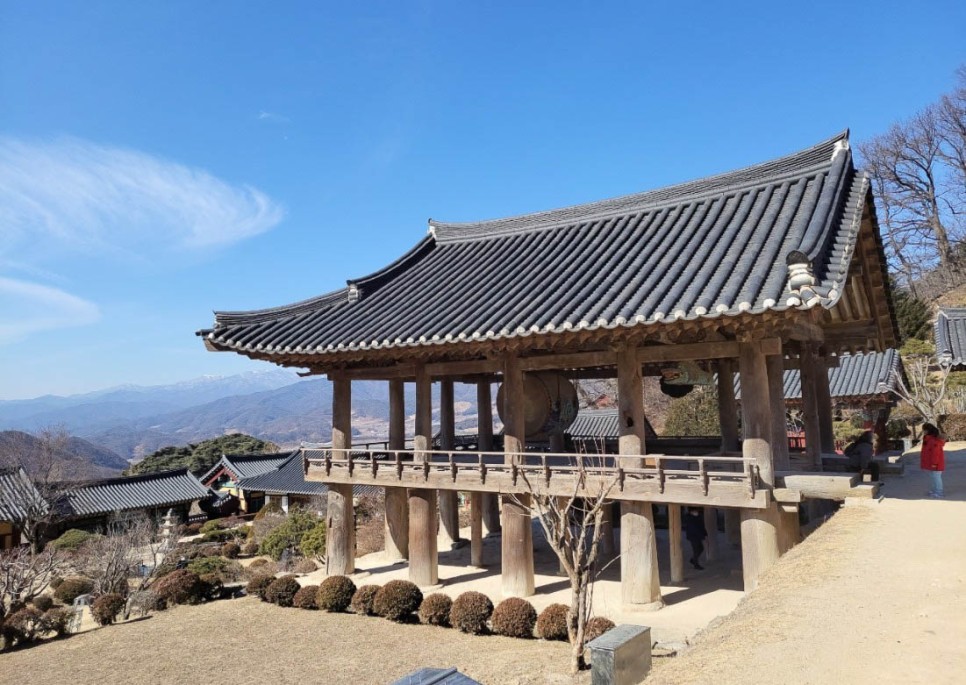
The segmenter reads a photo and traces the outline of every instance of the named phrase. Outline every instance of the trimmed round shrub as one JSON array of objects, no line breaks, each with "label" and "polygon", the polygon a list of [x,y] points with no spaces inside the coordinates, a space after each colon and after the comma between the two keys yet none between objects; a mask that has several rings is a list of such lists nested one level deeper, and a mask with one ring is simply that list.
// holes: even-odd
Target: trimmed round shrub
[{"label": "trimmed round shrub", "polygon": [[241,549],[241,553],[246,556],[253,556],[257,555],[259,546],[258,543],[253,540],[249,540],[242,545]]},{"label": "trimmed round shrub", "polygon": [[93,582],[89,579],[82,577],[70,577],[63,580],[55,591],[55,597],[60,601],[66,604],[71,604],[78,596],[91,593],[94,587]]},{"label": "trimmed round shrub", "polygon": [[34,607],[28,606],[18,610],[6,618],[2,625],[3,637],[8,646],[28,644],[35,641],[43,634],[42,613]]},{"label": "trimmed round shrub", "polygon": [[539,614],[536,625],[538,635],[544,639],[549,640],[569,640],[567,622],[567,616],[569,609],[565,604],[556,603],[548,606]]},{"label": "trimmed round shrub", "polygon": [[418,611],[423,599],[422,593],[414,583],[404,580],[394,580],[388,582],[376,593],[373,604],[373,608],[376,614],[393,621],[400,622],[404,621],[410,616]]},{"label": "trimmed round shrub", "polygon": [[36,596],[31,600],[31,604],[39,610],[45,612],[53,607],[53,600],[50,596],[44,595]]},{"label": "trimmed round shrub", "polygon": [[154,587],[155,592],[160,600],[164,601],[166,606],[182,604],[199,604],[206,598],[207,588],[197,573],[184,569],[179,569],[168,574],[159,579]]},{"label": "trimmed round shrub", "polygon": [[73,611],[64,607],[55,607],[45,611],[41,619],[44,634],[53,634],[60,637],[68,634]]},{"label": "trimmed round shrub", "polygon": [[188,563],[186,569],[200,576],[212,575],[217,577],[222,583],[235,581],[243,575],[243,569],[239,563],[219,556],[214,556],[210,557],[201,557],[194,559]]},{"label": "trimmed round shrub", "polygon": [[224,583],[219,575],[214,573],[200,575],[200,580],[202,584],[202,590],[205,600],[208,601],[219,599],[223,589]]},{"label": "trimmed round shrub", "polygon": [[184,531],[184,536],[194,536],[200,534],[203,524],[199,523],[192,523],[185,526]]},{"label": "trimmed round shrub", "polygon": [[241,548],[239,544],[235,542],[226,542],[221,549],[221,555],[228,559],[235,559],[239,557],[241,552]]},{"label": "trimmed round shrub", "polygon": [[344,576],[331,576],[321,582],[317,595],[317,605],[320,610],[331,612],[344,612],[350,605],[356,592],[356,587],[352,580]]},{"label": "trimmed round shrub", "polygon": [[615,627],[615,623],[609,619],[602,617],[592,617],[585,625],[585,641],[589,642],[607,632]]},{"label": "trimmed round shrub", "polygon": [[245,531],[233,530],[226,530],[220,529],[204,533],[201,540],[205,542],[217,542],[222,543],[236,540],[245,536]]},{"label": "trimmed round shrub", "polygon": [[247,595],[256,596],[265,601],[265,592],[267,588],[275,579],[273,575],[263,574],[253,576],[246,586]]},{"label": "trimmed round shrub", "polygon": [[125,606],[126,602],[125,598],[118,594],[110,593],[99,596],[91,606],[92,615],[97,624],[103,626],[112,625]]},{"label": "trimmed round shrub", "polygon": [[314,610],[318,609],[317,601],[317,597],[319,586],[315,585],[307,585],[299,589],[295,594],[292,605],[297,608],[309,610]]},{"label": "trimmed round shrub", "polygon": [[69,529],[50,544],[56,549],[63,551],[75,551],[95,535],[90,532],[78,529]]},{"label": "trimmed round shrub", "polygon": [[365,585],[358,588],[352,598],[350,606],[353,612],[362,615],[376,615],[374,608],[374,603],[375,597],[381,587],[377,585]]},{"label": "trimmed round shrub", "polygon": [[295,595],[299,591],[300,586],[294,575],[286,575],[276,579],[266,587],[264,597],[266,601],[282,607],[292,607]]},{"label": "trimmed round shrub", "polygon": [[199,532],[204,534],[224,529],[221,523],[222,519],[212,519],[203,523],[200,527]]},{"label": "trimmed round shrub", "polygon": [[421,622],[425,624],[440,626],[449,626],[450,616],[453,602],[449,596],[441,593],[436,593],[426,596],[423,600],[418,611],[418,616]]},{"label": "trimmed round shrub", "polygon": [[153,611],[162,611],[166,609],[166,604],[152,588],[145,590],[138,590],[132,593],[131,598],[131,613],[145,616]]},{"label": "trimmed round shrub", "polygon": [[294,566],[294,572],[301,574],[306,574],[314,572],[318,567],[315,562],[310,559],[303,558],[297,561]]},{"label": "trimmed round shrub", "polygon": [[302,538],[299,548],[303,556],[310,559],[313,558],[321,560],[325,559],[326,537],[327,529],[324,521],[321,521],[306,533]]},{"label": "trimmed round shrub", "polygon": [[450,624],[461,632],[473,634],[484,634],[487,629],[487,622],[493,612],[493,605],[490,599],[484,594],[473,591],[469,591],[461,594],[454,600],[450,615]]},{"label": "trimmed round shrub", "polygon": [[54,575],[50,581],[50,589],[55,590],[64,582],[64,578],[58,575]]},{"label": "trimmed round shrub", "polygon": [[272,501],[261,508],[256,514],[254,518],[255,521],[259,521],[270,515],[277,514],[283,514],[280,504]]},{"label": "trimmed round shrub", "polygon": [[509,637],[528,639],[533,637],[533,633],[537,618],[537,614],[532,604],[521,598],[510,597],[497,604],[490,620],[495,633]]}]

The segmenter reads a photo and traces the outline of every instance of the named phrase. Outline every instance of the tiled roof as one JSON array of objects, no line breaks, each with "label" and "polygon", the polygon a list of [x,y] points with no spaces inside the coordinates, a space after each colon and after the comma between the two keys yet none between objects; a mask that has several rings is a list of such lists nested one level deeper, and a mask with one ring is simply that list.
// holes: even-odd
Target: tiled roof
[{"label": "tiled roof", "polygon": [[47,506],[41,494],[35,487],[26,473],[21,467],[0,469],[0,521],[17,522],[23,522],[31,511],[46,510]]},{"label": "tiled roof", "polygon": [[935,326],[935,339],[937,356],[941,362],[957,366],[966,364],[966,308],[945,308],[939,310]]},{"label": "tiled roof", "polygon": [[[289,454],[287,459],[276,468],[271,471],[243,479],[237,482],[238,487],[247,491],[260,491],[269,494],[325,495],[328,491],[324,483],[305,480],[304,462],[300,451]],[[375,486],[354,486],[353,491],[356,496],[377,496],[382,494],[382,488]]]},{"label": "tiled roof", "polygon": [[207,483],[223,468],[227,469],[237,480],[266,473],[275,469],[289,458],[292,453],[288,452],[276,453],[253,454],[239,455],[223,455],[216,464],[199,479],[203,483]]},{"label": "tiled roof", "polygon": [[[901,359],[896,349],[889,349],[884,352],[851,355],[847,354],[839,356],[839,365],[828,369],[830,392],[832,398],[842,400],[867,398],[882,395],[892,391],[896,386],[896,373],[903,374]],[[793,401],[802,399],[800,370],[792,369],[784,372],[784,385],[785,399]],[[735,387],[736,397],[740,400],[740,377],[736,375]]]},{"label": "tiled roof", "polygon": [[89,516],[119,511],[154,508],[190,502],[205,497],[209,492],[187,468],[130,477],[122,477],[90,482],[68,491],[63,497],[62,504],[66,516],[73,517]]},{"label": "tiled roof", "polygon": [[351,351],[451,344],[581,330],[609,329],[807,306],[788,287],[787,256],[801,251],[814,263],[816,298],[808,304],[832,307],[841,296],[868,191],[868,179],[854,170],[847,132],[798,153],[741,170],[659,190],[564,209],[466,225],[430,221],[430,234],[396,262],[368,277],[351,281],[347,288],[292,305],[250,312],[216,312],[214,329],[202,331],[208,347],[286,362],[286,355],[317,357]]},{"label": "tiled roof", "polygon": [[[619,438],[618,409],[580,409],[574,421],[570,427],[565,430],[565,434],[575,438]],[[649,422],[645,418],[645,439],[655,439],[656,435]]]}]

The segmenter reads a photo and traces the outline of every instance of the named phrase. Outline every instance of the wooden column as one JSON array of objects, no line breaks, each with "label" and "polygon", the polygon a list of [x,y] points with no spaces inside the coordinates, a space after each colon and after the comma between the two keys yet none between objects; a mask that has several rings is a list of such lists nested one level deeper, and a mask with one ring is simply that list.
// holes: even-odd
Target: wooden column
[{"label": "wooden column", "polygon": [[801,531],[799,519],[799,515],[797,509],[789,510],[780,509],[779,514],[779,520],[778,541],[780,554],[783,554],[791,549],[801,541]]},{"label": "wooden column", "polygon": [[[436,491],[431,489],[410,489],[408,493],[409,511],[409,579],[421,587],[435,585],[438,581],[437,526],[437,506]],[[431,380],[423,364],[417,364],[415,369],[416,389],[416,407],[414,445],[414,460],[419,461],[428,461],[432,438]]]},{"label": "wooden column", "polygon": [[684,565],[682,531],[682,509],[681,505],[675,504],[668,504],[668,531],[670,555],[670,576],[671,582],[681,582],[684,578]]},{"label": "wooden column", "polygon": [[[387,561],[391,563],[408,558],[409,528],[408,496],[405,488],[393,487],[385,487],[385,553]],[[402,450],[405,446],[405,413],[404,382],[400,380],[389,380],[390,415],[389,420],[389,450]]]},{"label": "wooden column", "polygon": [[409,489],[408,493],[410,526],[410,545],[409,580],[422,588],[438,585],[438,564],[436,527],[437,521],[436,491],[431,489]]},{"label": "wooden column", "polygon": [[[347,484],[337,485],[331,483],[328,487],[327,502],[327,524],[326,569],[327,575],[349,575],[354,572],[355,544],[355,528],[352,486]],[[333,449],[349,449],[351,445],[351,383],[348,379],[336,377],[333,381],[332,443]],[[344,457],[343,452],[335,456]]]},{"label": "wooden column", "polygon": [[[443,379],[440,383],[440,446],[442,450],[453,450],[455,442],[454,390],[453,380]],[[442,532],[445,539],[452,544],[459,540],[459,525],[458,492],[453,490],[441,490],[438,492],[440,517]]]},{"label": "wooden column", "polygon": [[816,375],[810,372],[818,363],[811,343],[803,342],[800,345],[800,372],[802,399],[802,409],[805,437],[805,448],[806,460],[815,470],[822,471],[821,452],[821,431],[819,419],[818,392],[816,385]]},{"label": "wooden column", "polygon": [[471,565],[475,567],[483,567],[483,537],[482,533],[483,523],[483,514],[482,509],[483,497],[483,493],[479,492],[470,492],[470,499],[471,557]]},{"label": "wooden column", "polygon": [[[651,502],[635,501],[622,501],[620,535],[621,561],[621,585],[623,602],[636,608],[660,608],[663,604],[661,594],[653,511]],[[617,350],[619,441],[620,462],[627,467],[643,466],[645,447],[645,424],[641,367],[634,348],[623,346]]]},{"label": "wooden column", "polygon": [[[505,596],[525,597],[534,594],[535,587],[531,514],[529,507],[529,496],[525,495],[504,496],[502,510],[502,591]],[[522,463],[525,444],[525,425],[523,387],[523,375],[518,358],[508,352],[504,358],[504,380],[503,395],[504,441],[505,463]]]},{"label": "wooden column", "polygon": [[[489,381],[478,381],[477,386],[478,424],[478,449],[485,452],[493,450],[493,431],[491,386]],[[491,493],[482,493],[482,513],[484,525],[488,533],[492,534],[501,531],[500,514],[500,505],[498,495]]]},{"label": "wooden column", "polygon": [[721,449],[725,451],[739,451],[737,404],[734,391],[734,359],[720,359],[717,364],[718,380],[718,400],[719,420],[722,440]]},{"label": "wooden column", "polygon": [[835,454],[835,442],[833,424],[833,410],[830,390],[828,364],[825,356],[817,356],[818,364],[814,368],[815,377],[817,406],[822,448],[823,453]]},{"label": "wooden column", "polygon": [[718,534],[717,517],[717,510],[713,507],[706,506],[703,510],[705,526],[708,535],[707,542],[706,558],[709,562],[714,561],[719,558]]},{"label": "wooden column", "polygon": [[729,544],[735,547],[740,547],[740,510],[732,508],[728,508],[724,510],[726,538]]},{"label": "wooden column", "polygon": [[[773,438],[772,417],[766,361],[759,341],[740,343],[739,370],[741,377],[742,392],[743,456],[754,461],[758,468],[762,487],[771,488],[775,485],[771,445]],[[741,537],[744,583],[745,591],[751,591],[757,586],[760,575],[779,558],[778,535],[778,513],[776,504],[772,504],[765,510],[745,508],[741,512]]]},{"label": "wooden column", "polygon": [[790,470],[790,464],[787,429],[786,407],[784,393],[784,363],[782,354],[766,356],[766,367],[768,378],[769,397],[772,415],[772,428],[773,432],[772,449],[774,465],[776,470]]}]

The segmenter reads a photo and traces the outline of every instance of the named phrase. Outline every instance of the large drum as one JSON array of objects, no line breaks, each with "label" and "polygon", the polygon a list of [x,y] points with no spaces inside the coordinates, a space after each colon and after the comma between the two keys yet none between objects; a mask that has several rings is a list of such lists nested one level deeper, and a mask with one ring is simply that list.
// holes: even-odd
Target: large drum
[{"label": "large drum", "polygon": [[[523,401],[525,421],[525,433],[527,438],[542,438],[554,433],[562,432],[571,425],[576,417],[578,408],[578,399],[576,390],[570,380],[563,375],[551,372],[525,373],[523,387]],[[505,424],[504,409],[504,392],[505,384],[500,384],[497,396],[497,406],[499,415]]]}]

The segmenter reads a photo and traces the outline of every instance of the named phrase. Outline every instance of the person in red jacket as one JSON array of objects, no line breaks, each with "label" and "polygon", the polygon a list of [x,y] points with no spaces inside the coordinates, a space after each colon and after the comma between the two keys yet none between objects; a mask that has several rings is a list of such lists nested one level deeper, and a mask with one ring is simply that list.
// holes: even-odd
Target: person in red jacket
[{"label": "person in red jacket", "polygon": [[921,469],[930,473],[932,480],[932,487],[928,495],[938,499],[944,497],[943,489],[942,474],[944,470],[944,442],[935,426],[926,422],[923,426],[923,437],[921,449]]}]

